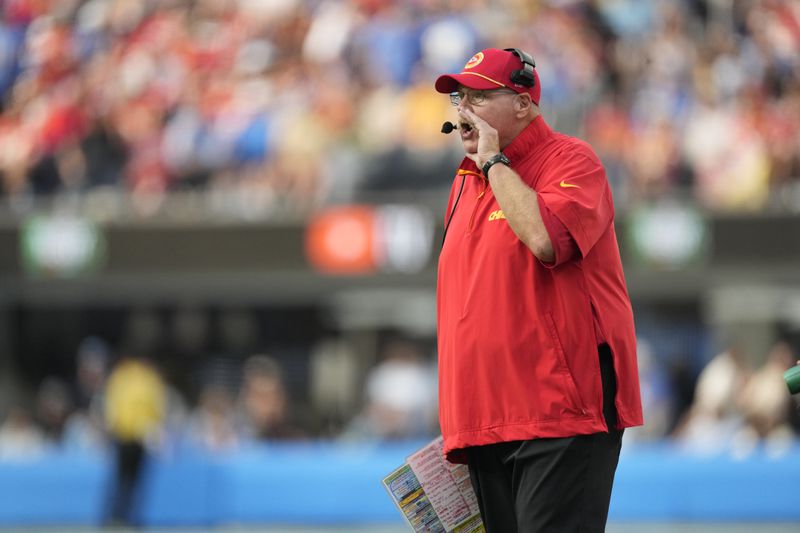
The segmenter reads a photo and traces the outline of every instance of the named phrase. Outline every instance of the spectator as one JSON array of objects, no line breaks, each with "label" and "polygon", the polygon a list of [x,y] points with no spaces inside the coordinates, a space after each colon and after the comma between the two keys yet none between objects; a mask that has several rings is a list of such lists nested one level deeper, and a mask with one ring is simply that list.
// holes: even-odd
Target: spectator
[{"label": "spectator", "polygon": [[769,441],[788,441],[792,439],[793,433],[790,424],[790,416],[793,403],[790,395],[786,394],[786,388],[782,374],[795,363],[795,357],[790,346],[784,342],[777,342],[767,354],[765,362],[754,373],[743,388],[739,397],[739,403],[748,431],[752,432],[757,439]]},{"label": "spectator", "polygon": [[0,460],[9,460],[33,458],[42,453],[46,448],[46,441],[42,432],[36,425],[29,412],[21,407],[13,407],[0,427]]},{"label": "spectator", "polygon": [[53,445],[60,445],[65,431],[67,422],[74,409],[73,401],[69,387],[62,379],[50,376],[41,382],[36,397],[36,417],[46,439]]},{"label": "spectator", "polygon": [[379,363],[370,370],[366,378],[365,391],[365,406],[362,412],[353,422],[348,430],[348,436],[352,438],[388,439],[421,438],[430,437],[438,431],[436,427],[437,400],[436,389],[436,374],[433,366],[425,362],[423,355],[413,341],[406,339],[393,339],[383,348]]},{"label": "spectator", "polygon": [[236,432],[234,403],[230,393],[221,385],[206,385],[201,392],[198,403],[188,422],[188,435],[191,442],[198,445],[202,449],[214,453],[230,451],[238,445],[239,437]]},{"label": "spectator", "polygon": [[273,358],[263,355],[256,355],[251,357],[244,363],[241,396],[245,414],[245,435],[251,439],[258,441],[287,440],[303,438],[304,434],[291,418],[292,414],[281,367]]},{"label": "spectator", "polygon": [[644,417],[646,422],[643,426],[627,429],[625,438],[627,443],[639,441],[651,441],[663,438],[667,435],[674,415],[674,400],[675,394],[669,381],[669,377],[663,364],[657,360],[649,343],[640,337],[637,341],[637,357],[640,380],[640,385]]},{"label": "spectator", "polygon": [[88,449],[98,449],[104,446],[106,440],[104,418],[104,397],[109,361],[109,349],[104,341],[96,337],[86,337],[78,347],[75,389],[76,408],[70,415],[66,423],[63,441],[65,445]]},{"label": "spectator", "polygon": [[738,409],[737,398],[749,377],[749,371],[738,348],[732,346],[715,355],[701,372],[696,385],[694,402],[675,430],[675,436],[682,442],[698,450],[712,451],[729,446],[742,425],[741,414]]},{"label": "spectator", "polygon": [[76,402],[78,408],[90,411],[97,408],[97,403],[101,402],[108,373],[110,350],[104,340],[91,336],[84,339],[79,346],[76,358]]}]

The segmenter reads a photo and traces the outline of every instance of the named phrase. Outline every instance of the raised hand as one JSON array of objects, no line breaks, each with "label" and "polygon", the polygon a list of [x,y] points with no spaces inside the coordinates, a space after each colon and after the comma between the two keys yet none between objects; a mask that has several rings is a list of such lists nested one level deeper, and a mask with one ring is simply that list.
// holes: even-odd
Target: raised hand
[{"label": "raised hand", "polygon": [[486,161],[500,151],[499,138],[497,130],[467,107],[462,107],[459,111],[459,117],[463,120],[471,124],[478,134],[478,144],[476,153],[467,153],[466,156],[477,164],[480,169]]}]

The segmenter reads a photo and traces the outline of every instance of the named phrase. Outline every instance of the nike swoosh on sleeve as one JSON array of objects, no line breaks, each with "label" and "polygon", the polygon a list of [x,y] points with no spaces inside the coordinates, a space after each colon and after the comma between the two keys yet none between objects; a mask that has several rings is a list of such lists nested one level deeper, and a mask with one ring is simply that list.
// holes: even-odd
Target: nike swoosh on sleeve
[{"label": "nike swoosh on sleeve", "polygon": [[563,180],[562,179],[559,185],[563,188],[580,188],[580,186],[573,184],[568,183]]}]

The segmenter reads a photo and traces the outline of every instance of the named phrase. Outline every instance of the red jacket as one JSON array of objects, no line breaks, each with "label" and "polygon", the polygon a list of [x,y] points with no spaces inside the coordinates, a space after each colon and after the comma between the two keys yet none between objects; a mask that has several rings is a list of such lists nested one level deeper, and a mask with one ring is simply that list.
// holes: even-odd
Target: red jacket
[{"label": "red jacket", "polygon": [[472,161],[465,158],[456,174],[445,219],[449,219],[463,176],[466,183],[451,220],[439,258],[437,294],[440,414],[445,453],[451,461],[463,462],[461,448],[505,441],[607,432],[602,410],[602,389],[597,346],[599,333],[612,350],[618,390],[615,401],[620,428],[642,424],[633,317],[615,235],[613,202],[603,166],[589,145],[580,140],[552,131],[540,116],[504,149],[513,169],[538,193],[540,200],[566,228],[579,249],[578,258],[552,266],[542,264],[512,231],[486,181]]}]

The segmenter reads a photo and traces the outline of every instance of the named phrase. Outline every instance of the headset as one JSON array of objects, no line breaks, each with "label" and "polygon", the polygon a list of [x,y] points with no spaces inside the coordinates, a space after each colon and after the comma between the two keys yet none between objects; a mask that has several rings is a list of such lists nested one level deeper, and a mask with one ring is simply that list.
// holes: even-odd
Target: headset
[{"label": "headset", "polygon": [[533,57],[520,49],[514,48],[505,48],[504,51],[508,51],[519,58],[523,65],[522,69],[513,71],[510,78],[513,83],[527,87],[535,87],[535,78],[534,69],[536,66],[535,61]]}]

